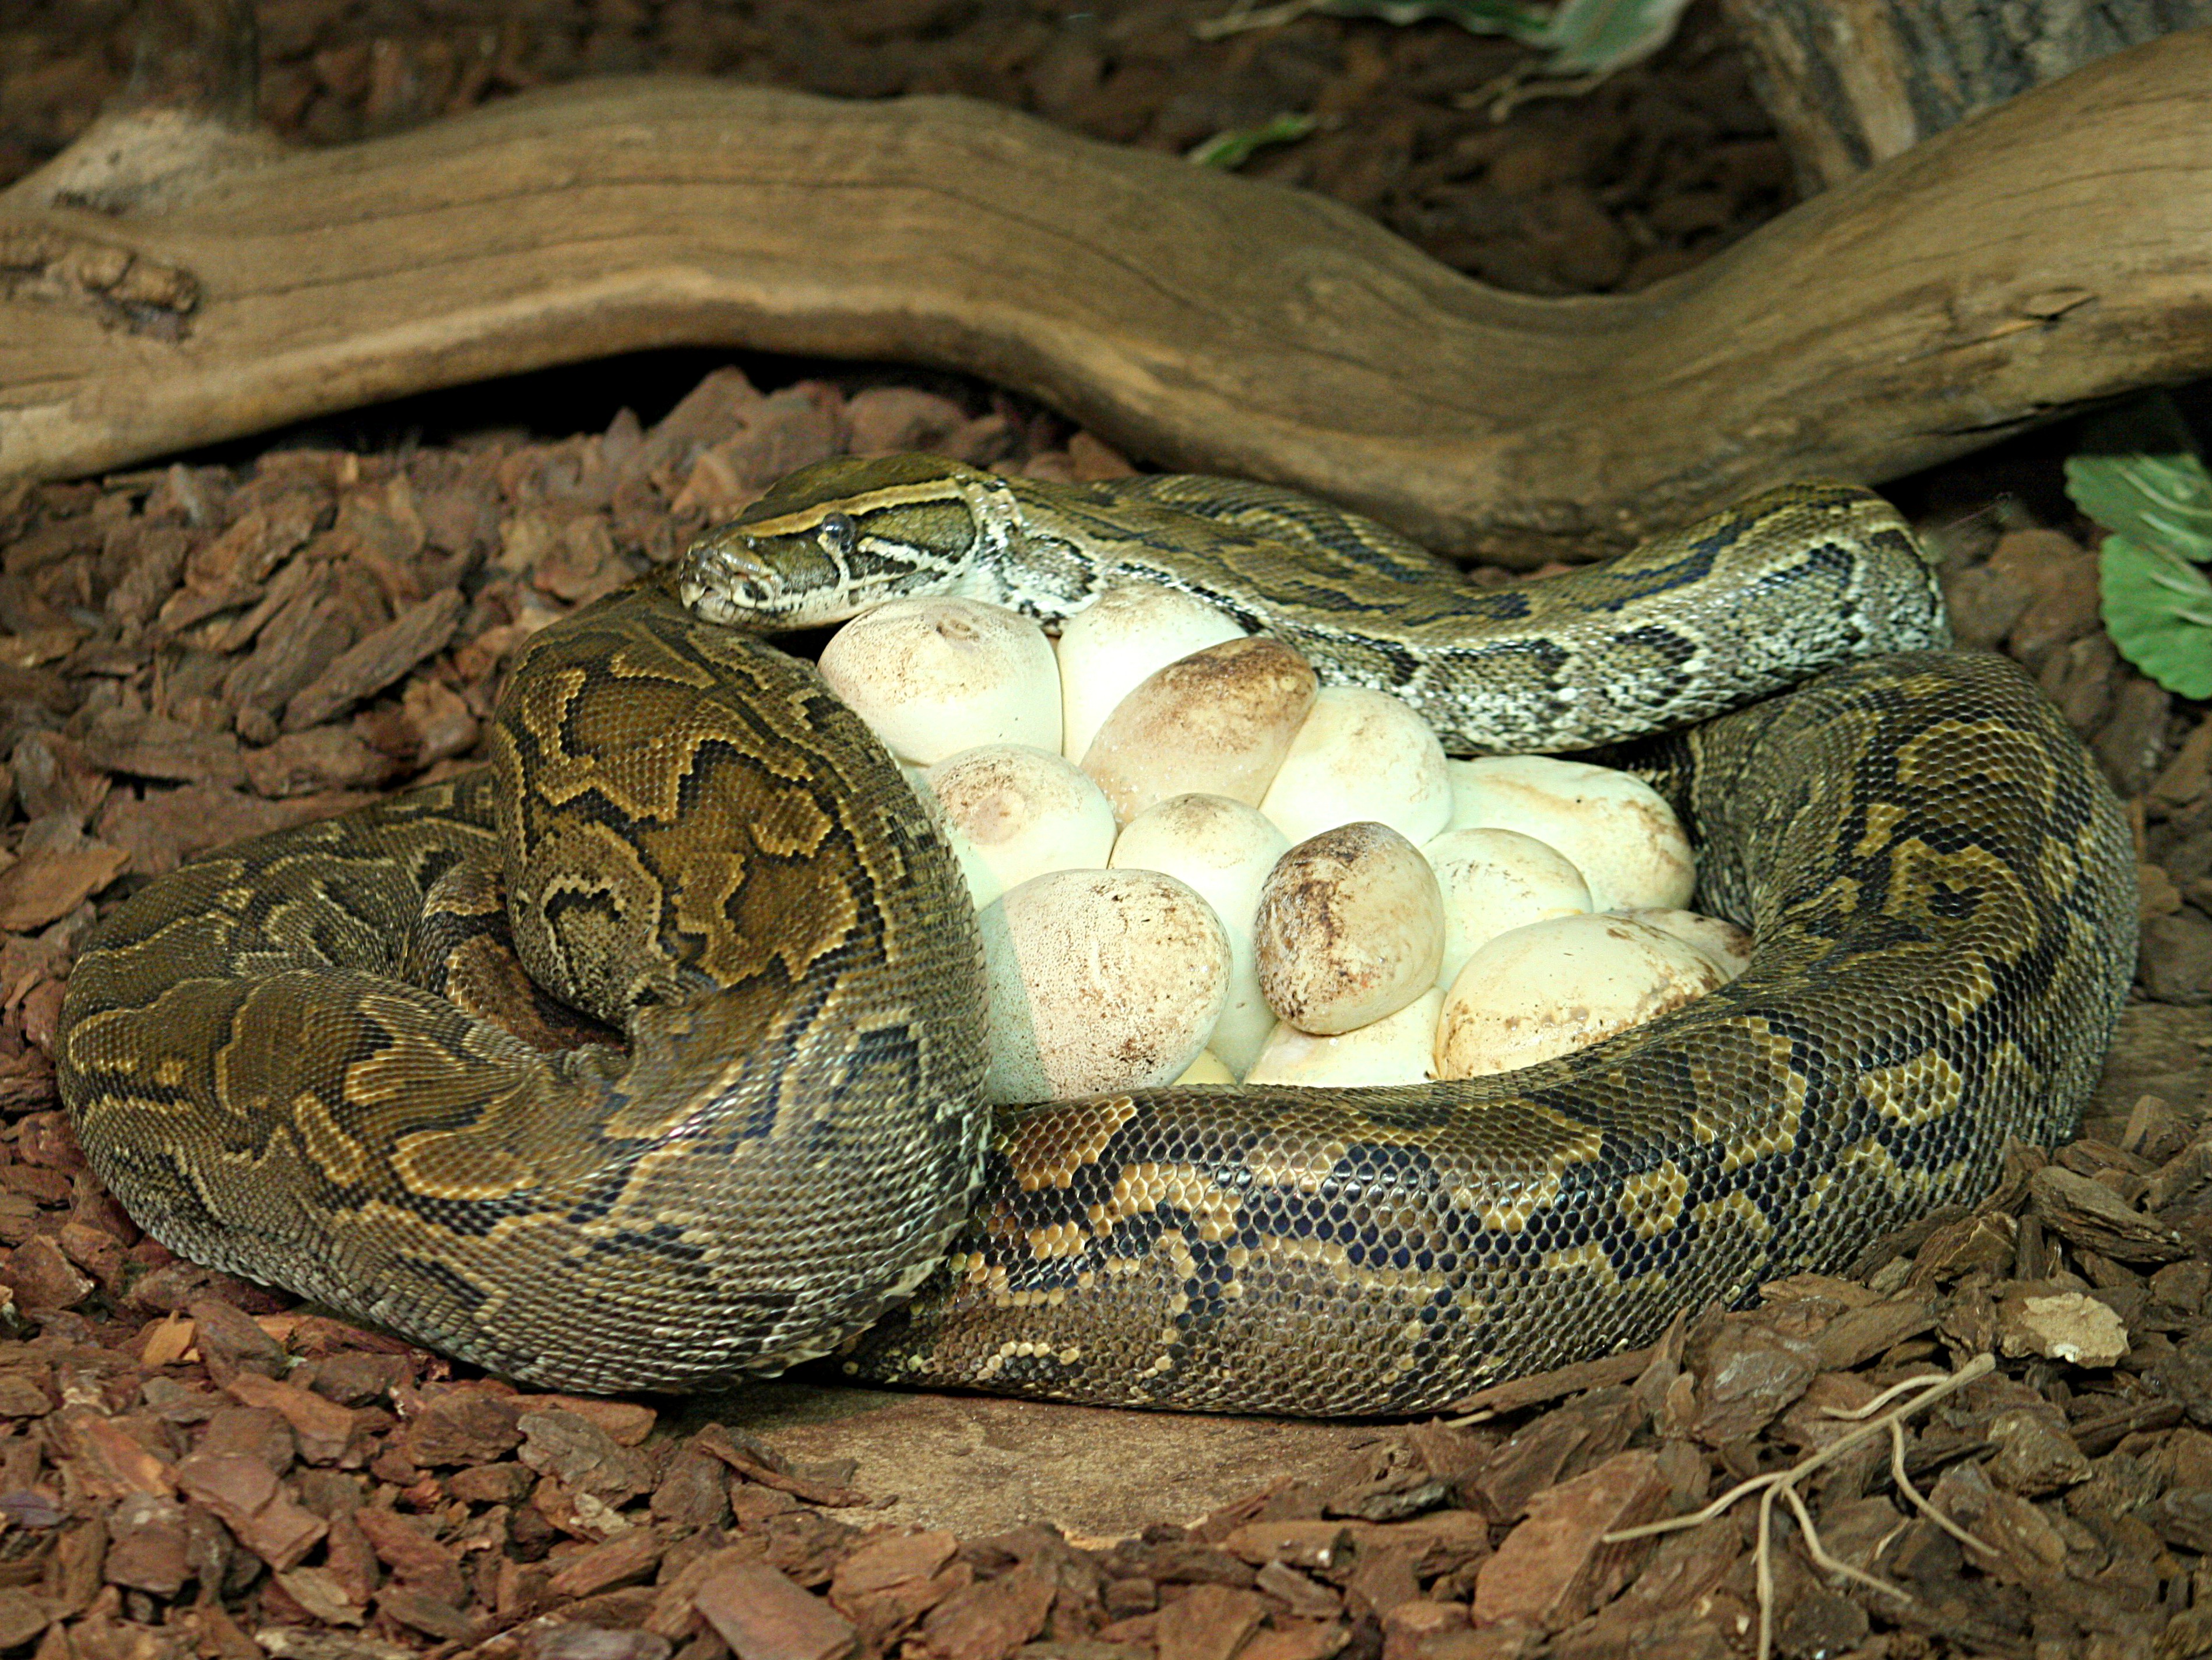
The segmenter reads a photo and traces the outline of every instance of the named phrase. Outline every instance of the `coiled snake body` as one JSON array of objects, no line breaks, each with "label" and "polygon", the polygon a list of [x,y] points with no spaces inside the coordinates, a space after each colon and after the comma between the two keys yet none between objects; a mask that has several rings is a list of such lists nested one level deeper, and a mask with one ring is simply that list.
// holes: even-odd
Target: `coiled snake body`
[{"label": "coiled snake body", "polygon": [[[148,886],[104,921],[71,976],[58,1051],[63,1092],[95,1170],[153,1234],[201,1261],[291,1286],[520,1378],[568,1389],[699,1388],[848,1346],[862,1374],[1133,1405],[1328,1414],[1425,1411],[1492,1379],[1646,1339],[1677,1308],[1843,1258],[1882,1229],[1987,1185],[2005,1139],[2057,1137],[2093,1085],[2133,959],[2133,879],[2118,806],[2056,712],[2008,661],[1942,649],[1932,582],[1893,514],[1865,492],[1821,485],[1773,494],[1591,573],[1483,593],[1385,531],[1283,492],[1205,479],[1016,487],[939,461],[908,459],[810,469],[683,565],[545,630],[515,668],[486,772],[214,854]],[[1579,747],[1701,721],[1617,752],[1670,795],[1698,839],[1703,905],[1753,927],[1756,956],[1737,982],[1632,1034],[1522,1072],[1457,1083],[1366,1091],[1177,1089],[1036,1109],[985,1122],[975,926],[957,873],[897,769],[807,668],[706,616],[769,624],[811,620],[890,592],[949,585],[1050,613],[1123,580],[1171,580],[1297,643],[1330,678],[1384,686],[1419,703],[1456,748]],[[503,884],[516,952],[538,985],[627,1039],[548,1054],[470,1013],[481,921]]]}]

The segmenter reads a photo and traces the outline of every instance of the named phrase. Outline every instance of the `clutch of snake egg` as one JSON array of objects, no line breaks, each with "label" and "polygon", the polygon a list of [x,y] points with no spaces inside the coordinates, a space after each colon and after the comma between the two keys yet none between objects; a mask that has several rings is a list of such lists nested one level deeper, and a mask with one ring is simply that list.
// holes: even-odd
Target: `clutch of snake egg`
[{"label": "clutch of snake egg", "polygon": [[[1382,820],[1430,830],[1447,818],[1514,821],[1570,840],[1633,897],[1669,898],[1691,866],[1679,823],[1648,785],[1595,766],[1544,761],[1452,766],[1418,714],[1381,693],[1336,687],[1317,698],[1312,668],[1279,642],[1234,635],[1162,664],[1128,689],[1084,746],[1084,772],[1034,747],[990,743],[945,757],[926,774],[985,928],[993,1102],[1030,1103],[1178,1082],[1203,1045],[1231,1074],[1261,1082],[1373,1087],[1504,1069],[1597,1041],[1718,982],[1687,976],[1641,928],[1601,927],[1504,982],[1479,979],[1447,1000],[1457,970],[1483,939],[1590,902],[1588,886],[1562,854],[1516,831],[1492,827],[1448,831],[1419,851]],[[969,619],[988,608],[908,598],[864,613],[836,636],[824,656],[894,750],[910,741],[904,708],[881,708],[888,688],[923,687],[932,731],[986,732],[1031,675],[969,668],[968,642],[1034,629],[1012,614]],[[1090,636],[1113,648],[1108,657],[1060,642],[1061,708],[1091,698],[1092,674],[1115,675],[1212,630],[1219,616],[1166,591],[1112,590],[1066,630],[1117,598],[1164,594],[1174,605],[1123,603]],[[1101,877],[1109,844],[1115,869],[1155,871],[1188,885],[1219,926],[1199,927],[1188,899]],[[1293,825],[1320,827],[1295,850],[1255,803]],[[1474,862],[1438,856],[1456,846],[1517,854]],[[1446,873],[1457,876],[1449,927],[1438,904]],[[948,674],[945,617],[962,615]],[[1214,953],[1228,939],[1226,997]],[[1539,897],[1572,885],[1570,905]],[[1510,1044],[1468,1033],[1511,1031]],[[1656,837],[1651,849],[1612,844]],[[1449,936],[1450,972],[1437,959]]]}]

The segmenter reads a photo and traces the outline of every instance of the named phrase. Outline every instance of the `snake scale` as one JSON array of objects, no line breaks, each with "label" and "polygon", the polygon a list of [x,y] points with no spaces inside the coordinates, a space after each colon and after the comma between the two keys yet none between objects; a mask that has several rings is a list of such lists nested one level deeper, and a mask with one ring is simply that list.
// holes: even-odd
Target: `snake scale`
[{"label": "snake scale", "polygon": [[[1046,486],[908,457],[797,474],[682,562],[536,635],[510,677],[486,770],[215,854],[146,886],[101,923],[71,976],[58,1048],[62,1091],[94,1169],[150,1233],[201,1262],[289,1286],[522,1380],[574,1389],[701,1389],[838,1349],[859,1375],[1109,1403],[1326,1415],[1427,1411],[1491,1380],[1649,1339],[1676,1308],[1844,1259],[1883,1229],[1987,1187],[2008,1137],[2049,1142],[2069,1128],[2096,1076],[2134,958],[2133,861],[2117,803],[2054,708],[2008,660],[1948,649],[1932,577],[1887,504],[1843,485],[1776,491],[1610,563],[1547,581],[1482,591],[1391,532],[1280,489],[1187,477]],[[1616,747],[1681,811],[1699,847],[1702,905],[1753,928],[1754,960],[1738,981],[1634,1032],[1523,1072],[1388,1091],[1173,1088],[989,1116],[981,1106],[980,948],[957,873],[897,768],[809,669],[754,637],[905,591],[952,588],[1054,616],[1112,581],[1178,584],[1306,651],[1326,678],[1382,686],[1417,703],[1457,750]],[[548,1051],[474,1012],[513,959],[588,1029]]]}]

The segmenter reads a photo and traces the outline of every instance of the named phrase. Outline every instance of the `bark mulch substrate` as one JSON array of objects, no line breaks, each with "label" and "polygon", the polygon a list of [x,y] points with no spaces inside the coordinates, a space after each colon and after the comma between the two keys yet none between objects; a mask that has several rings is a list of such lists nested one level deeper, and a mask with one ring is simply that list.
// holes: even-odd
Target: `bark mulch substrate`
[{"label": "bark mulch substrate", "polygon": [[[1124,465],[1101,444],[1012,402],[811,381],[763,393],[724,368],[648,430],[625,412],[603,434],[545,442],[508,433],[382,453],[280,447],[240,468],[189,465],[0,496],[0,736],[6,823],[0,880],[0,1647],[52,1660],[483,1657],[492,1660],[825,1660],[896,1653],[918,1660],[1448,1660],[1750,1654],[1765,1611],[1780,1654],[2075,1656],[2178,1660],[2212,1649],[2212,1128],[2203,1124],[2212,1063],[2212,724],[2121,666],[2099,626],[2093,556],[2063,524],[2033,524],[2017,505],[1951,520],[1938,538],[1962,635],[2028,662],[2092,742],[2141,827],[2148,935],[2142,988],[2081,1140],[2054,1155],[2018,1151],[1993,1199],[1871,1248],[1850,1276],[1783,1282],[1749,1312],[1693,1311],[1656,1347],[1485,1392],[1455,1421],[1384,1428],[1329,1481],[1274,1484],[1190,1526],[1164,1523],[1107,1549],[1079,1549],[1042,1528],[973,1538],[884,1527],[844,1467],[802,1466],[720,1426],[672,1437],[647,1403],[532,1395],[173,1257],[132,1226],[87,1172],[56,1103],[48,1049],[71,952],[101,907],[200,849],[470,763],[504,660],[532,630],[646,568],[789,468],[834,452],[926,447],[1040,477],[1103,476]],[[1607,1534],[1711,1508],[1709,1520],[1627,1541]]]},{"label": "bark mulch substrate", "polygon": [[[1308,17],[1285,27],[1204,40],[1193,27],[1228,10],[1228,0],[261,0],[262,117],[293,142],[331,144],[392,131],[530,87],[592,75],[644,71],[706,74],[854,99],[950,92],[1010,104],[1093,137],[1173,151],[1289,113],[1317,118],[1311,137],[1257,155],[1245,172],[1311,188],[1377,218],[1439,259],[1499,286],[1542,294],[1636,289],[1698,261],[1789,204],[1790,167],[1711,0],[1692,7],[1677,39],[1658,56],[1577,98],[1512,84],[1533,54],[1439,21],[1397,29],[1379,21]],[[153,85],[163,83],[159,7],[114,0],[33,0],[0,24],[0,184],[48,157],[76,135],[139,62]],[[179,36],[197,9],[172,3]]]}]

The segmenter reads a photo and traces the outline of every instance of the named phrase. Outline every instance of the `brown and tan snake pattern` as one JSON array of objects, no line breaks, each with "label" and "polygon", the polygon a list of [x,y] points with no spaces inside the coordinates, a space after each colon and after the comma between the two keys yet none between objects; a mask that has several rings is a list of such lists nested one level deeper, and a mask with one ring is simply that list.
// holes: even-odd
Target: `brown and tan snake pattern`
[{"label": "brown and tan snake pattern", "polygon": [[[204,1262],[289,1286],[522,1379],[571,1389],[696,1388],[824,1352],[921,1291],[847,1352],[866,1375],[1148,1406],[1332,1414],[1425,1411],[1493,1378],[1645,1339],[1677,1308],[1843,1258],[1885,1227],[1986,1186],[2008,1136],[2048,1141],[2069,1128],[2094,1079],[2133,958],[2134,876],[2118,806],[2069,730],[2018,668],[1991,654],[1915,650],[1846,617],[1845,665],[1780,695],[1619,752],[1671,796],[1699,842],[1702,905],[1754,928],[1755,960],[1739,981],[1632,1034],[1525,1072],[1370,1092],[1190,1088],[1029,1110],[990,1127],[981,1107],[977,936],[962,884],[896,769],[806,667],[693,614],[657,579],[545,630],[512,678],[489,772],[215,854],[148,886],[106,919],[71,976],[59,1061],[64,1093],[96,1170],[151,1233]],[[1831,490],[1770,497],[1678,538],[1643,593],[1723,668],[1745,593],[1710,592],[1715,556],[1741,548],[1832,587],[1863,556],[1868,497]],[[417,985],[444,937],[421,919],[477,915],[503,881],[520,958],[538,985],[626,1038],[546,1054]],[[817,485],[781,494],[747,516],[789,538],[811,511],[844,547],[876,507]],[[1677,667],[1649,612],[1623,603],[1577,648]],[[1311,615],[1315,637],[1366,631],[1341,678],[1393,660],[1388,617]],[[1234,561],[1264,581],[1293,551],[1247,529]],[[1328,588],[1305,581],[1251,606],[1327,613]],[[1154,517],[1146,561],[1211,532]],[[898,522],[957,543],[942,503]],[[1469,623],[1456,675],[1498,618]]]},{"label": "brown and tan snake pattern", "polygon": [[[290,1286],[507,1372],[585,1389],[689,1388],[823,1349],[877,1316],[937,1261],[965,1210],[981,1147],[979,946],[958,874],[898,770],[808,667],[730,630],[702,625],[656,587],[630,591],[544,631],[516,668],[488,772],[404,794],[367,812],[263,837],[187,866],[127,901],[77,963],[64,1010],[64,1093],[95,1168],[148,1230],[200,1261]],[[540,987],[627,1034],[628,1045],[544,1053],[405,980],[423,908],[468,897],[502,871],[520,958]]]}]

